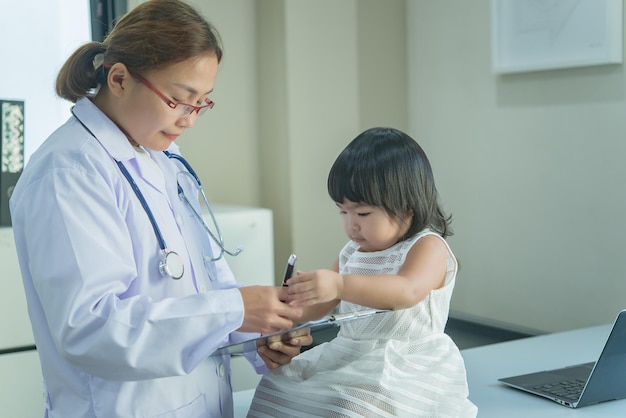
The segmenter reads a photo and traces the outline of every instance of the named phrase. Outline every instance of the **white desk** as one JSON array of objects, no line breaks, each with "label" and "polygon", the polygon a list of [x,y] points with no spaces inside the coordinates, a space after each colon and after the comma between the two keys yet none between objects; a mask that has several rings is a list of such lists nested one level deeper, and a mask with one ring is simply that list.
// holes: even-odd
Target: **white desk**
[{"label": "white desk", "polygon": [[[610,330],[611,326],[607,325],[578,330],[539,336],[464,350],[462,352],[466,365],[471,401],[478,405],[478,418],[530,418],[589,417],[597,418],[626,417],[626,400],[612,401],[576,409],[571,409],[540,397],[527,394],[500,384],[497,380],[499,378],[593,361],[598,357]],[[235,409],[235,418],[242,418],[246,416],[254,391],[253,389],[234,393]]]},{"label": "white desk", "polygon": [[505,377],[588,362],[597,360],[612,326],[607,325],[528,338],[470,349],[462,351],[466,366],[471,400],[478,405],[478,418],[528,418],[591,417],[595,418],[626,417],[626,400],[613,401],[574,409],[568,408],[543,398],[524,393],[515,389],[506,387],[498,382],[498,378]]}]

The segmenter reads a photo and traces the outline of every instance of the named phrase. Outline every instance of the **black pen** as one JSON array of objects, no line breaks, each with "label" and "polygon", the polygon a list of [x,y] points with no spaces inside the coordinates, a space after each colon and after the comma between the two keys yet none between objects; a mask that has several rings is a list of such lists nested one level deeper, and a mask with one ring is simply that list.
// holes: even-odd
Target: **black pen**
[{"label": "black pen", "polygon": [[297,258],[295,254],[291,254],[288,259],[285,270],[282,284],[283,286],[287,286],[286,281],[290,278],[292,277],[296,261],[296,257]]}]

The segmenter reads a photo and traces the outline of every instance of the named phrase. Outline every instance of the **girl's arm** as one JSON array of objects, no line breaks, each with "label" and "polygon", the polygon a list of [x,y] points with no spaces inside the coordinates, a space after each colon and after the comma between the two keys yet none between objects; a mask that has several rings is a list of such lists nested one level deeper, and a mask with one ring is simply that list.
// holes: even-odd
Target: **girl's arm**
[{"label": "girl's arm", "polygon": [[294,306],[309,307],[314,304],[327,303],[332,301],[343,300],[376,309],[387,309],[394,310],[412,307],[421,301],[433,290],[443,286],[447,269],[448,250],[442,238],[432,235],[428,235],[419,239],[408,253],[405,262],[399,271],[397,275],[380,275],[372,276],[350,275],[340,275],[337,270],[317,270],[300,274],[289,281],[289,293],[288,302]]}]

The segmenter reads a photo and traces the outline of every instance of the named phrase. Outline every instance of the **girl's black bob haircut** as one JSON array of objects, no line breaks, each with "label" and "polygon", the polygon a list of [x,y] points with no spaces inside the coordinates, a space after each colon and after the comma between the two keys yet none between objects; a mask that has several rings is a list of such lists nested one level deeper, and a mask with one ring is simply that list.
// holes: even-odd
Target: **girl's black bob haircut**
[{"label": "girl's black bob haircut", "polygon": [[452,216],[446,216],[439,203],[439,198],[430,164],[422,148],[408,135],[396,129],[391,128],[375,127],[365,131],[352,140],[336,159],[329,173],[327,186],[330,197],[337,203],[343,203],[344,199],[359,203],[382,208],[392,217],[400,219],[411,213],[413,214],[408,232],[401,240],[407,239],[427,227],[444,237],[452,235],[450,225]]}]

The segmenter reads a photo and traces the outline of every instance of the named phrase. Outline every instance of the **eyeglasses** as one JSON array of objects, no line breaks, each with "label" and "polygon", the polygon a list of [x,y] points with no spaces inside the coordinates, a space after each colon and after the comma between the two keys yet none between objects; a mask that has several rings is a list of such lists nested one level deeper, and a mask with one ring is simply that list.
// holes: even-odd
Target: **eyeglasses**
[{"label": "eyeglasses", "polygon": [[208,98],[203,99],[207,105],[200,106],[196,106],[180,102],[174,102],[167,97],[143,77],[137,74],[133,74],[137,79],[149,89],[153,92],[164,102],[172,109],[178,109],[181,117],[185,117],[191,115],[195,112],[196,114],[201,115],[205,113],[207,109],[211,109],[214,107],[215,103]]}]

